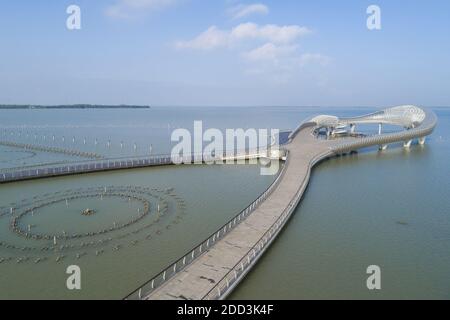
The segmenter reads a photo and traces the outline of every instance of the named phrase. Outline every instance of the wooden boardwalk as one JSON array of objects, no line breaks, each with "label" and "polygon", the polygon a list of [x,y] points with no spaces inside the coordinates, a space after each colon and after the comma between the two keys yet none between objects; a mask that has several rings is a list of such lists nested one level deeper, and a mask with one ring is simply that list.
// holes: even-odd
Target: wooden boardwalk
[{"label": "wooden boardwalk", "polygon": [[[92,161],[70,162],[66,164],[47,165],[43,164],[39,166],[31,168],[25,168],[11,172],[7,169],[0,173],[0,184],[30,180],[41,179],[56,177],[85,174],[111,171],[135,169],[152,167],[167,166],[175,165],[171,155],[160,155],[137,158],[107,159],[96,161]],[[190,156],[183,158],[183,164],[223,163],[226,161],[251,160],[266,156],[255,153],[242,152],[228,157],[222,157]]]},{"label": "wooden boardwalk", "polygon": [[[290,143],[284,146],[288,153],[288,160],[278,183],[273,191],[259,203],[246,219],[225,235],[207,250],[182,268],[178,271],[175,263],[171,278],[166,278],[166,271],[163,275],[163,282],[155,288],[152,281],[151,290],[143,293],[142,288],[138,290],[138,299],[155,300],[182,299],[196,300],[205,299],[224,299],[232,291],[251,269],[276,237],[288,220],[298,204],[307,186],[312,169],[316,163],[328,157],[372,146],[379,146],[383,150],[388,143],[404,142],[404,147],[409,147],[413,139],[418,138],[420,145],[424,143],[426,136],[432,133],[437,123],[437,116],[430,110],[421,111],[425,117],[420,123],[400,132],[381,134],[364,137],[349,137],[341,139],[332,139],[322,140],[313,135],[313,131],[323,125],[313,120],[304,123],[293,132]],[[379,121],[395,122],[415,117],[403,112],[407,107],[400,107],[386,110],[369,116],[350,120],[350,124],[372,120],[374,116]],[[329,120],[331,117],[319,117],[318,120]]]},{"label": "wooden boardwalk", "polygon": [[333,143],[332,141],[318,140],[311,135],[311,128],[307,128],[299,133],[296,137],[287,147],[289,151],[289,160],[282,180],[274,191],[247,219],[219,241],[205,253],[168,281],[149,295],[144,299],[190,299],[197,300],[205,298],[215,285],[238,264],[241,259],[254,247],[267,231],[280,217],[286,210],[289,204],[307,184],[313,158],[330,156],[330,147]]}]

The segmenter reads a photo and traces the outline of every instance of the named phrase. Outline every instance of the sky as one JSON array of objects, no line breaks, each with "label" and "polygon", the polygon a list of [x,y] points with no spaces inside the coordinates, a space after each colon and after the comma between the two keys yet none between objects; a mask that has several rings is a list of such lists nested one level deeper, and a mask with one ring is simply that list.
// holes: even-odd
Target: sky
[{"label": "sky", "polygon": [[[135,104],[157,106],[363,106],[384,107],[403,104],[414,104],[424,106],[450,106],[450,0],[425,1],[371,0],[318,0],[312,1],[290,0],[245,1],[231,0],[22,0],[14,1],[0,0],[0,104]],[[371,4],[380,7],[381,30],[369,30],[367,26],[367,9]],[[70,15],[66,11],[71,4],[80,7],[80,30],[69,30],[66,23]]]}]

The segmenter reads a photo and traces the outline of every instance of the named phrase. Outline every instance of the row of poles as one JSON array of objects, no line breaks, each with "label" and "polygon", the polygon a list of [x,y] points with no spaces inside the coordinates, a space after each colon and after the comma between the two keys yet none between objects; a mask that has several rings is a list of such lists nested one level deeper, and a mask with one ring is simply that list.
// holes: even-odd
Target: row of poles
[{"label": "row of poles", "polygon": [[[64,136],[58,137],[54,134],[48,135],[39,135],[35,133],[31,133],[27,132],[25,133],[21,131],[17,132],[11,131],[10,133],[3,129],[2,134],[3,140],[9,140],[17,138],[24,138],[27,140],[31,139],[36,142],[49,142],[53,144],[64,145],[74,145],[78,144],[78,141],[82,141],[83,146],[89,145],[87,137],[80,139],[74,136],[70,139],[68,139]],[[110,149],[114,146],[110,138],[109,140],[102,144],[98,138],[94,138],[93,144],[96,148],[103,145],[108,149]],[[120,149],[124,149],[127,145],[123,140],[118,144],[120,147]],[[132,142],[132,147],[135,152],[138,150],[138,145],[136,142]],[[149,154],[151,154],[153,150],[153,146],[151,143],[148,147]]]}]

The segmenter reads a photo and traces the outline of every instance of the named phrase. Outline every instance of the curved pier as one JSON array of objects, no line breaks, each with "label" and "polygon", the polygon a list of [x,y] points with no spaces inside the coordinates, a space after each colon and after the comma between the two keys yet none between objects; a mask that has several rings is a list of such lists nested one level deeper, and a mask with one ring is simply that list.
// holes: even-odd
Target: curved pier
[{"label": "curved pier", "polygon": [[[364,147],[379,146],[383,150],[391,143],[403,142],[404,147],[410,148],[413,139],[418,139],[420,144],[424,144],[426,136],[432,133],[437,123],[437,118],[433,112],[412,106],[402,106],[384,110],[370,115],[354,118],[342,119],[332,116],[320,116],[309,119],[298,127],[289,137],[290,142],[285,147],[288,157],[285,165],[273,185],[247,210],[239,215],[240,223],[236,224],[236,219],[214,234],[214,242],[208,237],[207,244],[203,243],[180,259],[127,297],[127,299],[145,299],[149,300],[166,299],[224,299],[235,288],[274,240],[295,210],[308,184],[312,168],[320,161],[332,156],[357,150]],[[379,123],[378,135],[370,136],[353,136],[356,125]],[[403,127],[403,131],[392,133],[382,133],[382,125],[386,123]],[[334,139],[336,132],[342,133],[342,127],[349,127],[349,134],[345,137]],[[323,129],[327,131],[327,139],[318,139],[317,133]]]}]

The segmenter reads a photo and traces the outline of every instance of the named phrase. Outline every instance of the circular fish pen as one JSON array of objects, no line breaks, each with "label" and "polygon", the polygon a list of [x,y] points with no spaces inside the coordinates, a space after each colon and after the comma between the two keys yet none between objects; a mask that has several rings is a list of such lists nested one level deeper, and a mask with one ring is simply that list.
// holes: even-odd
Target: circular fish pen
[{"label": "circular fish pen", "polygon": [[0,245],[1,249],[0,263],[13,262],[19,263],[28,262],[39,263],[48,260],[59,262],[68,257],[79,259],[87,255],[99,256],[109,251],[113,253],[131,246],[135,246],[142,242],[154,240],[174,225],[180,223],[185,213],[185,201],[175,193],[174,189],[161,189],[136,186],[108,186],[104,187],[81,188],[46,194],[17,202],[0,208],[0,226],[3,230],[8,230],[7,234],[0,232]]}]

